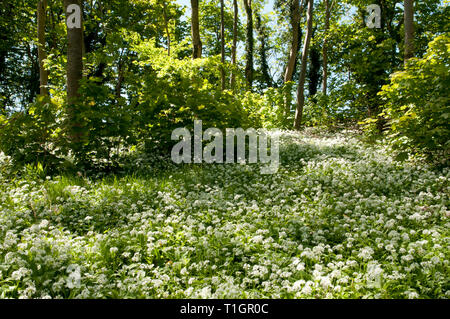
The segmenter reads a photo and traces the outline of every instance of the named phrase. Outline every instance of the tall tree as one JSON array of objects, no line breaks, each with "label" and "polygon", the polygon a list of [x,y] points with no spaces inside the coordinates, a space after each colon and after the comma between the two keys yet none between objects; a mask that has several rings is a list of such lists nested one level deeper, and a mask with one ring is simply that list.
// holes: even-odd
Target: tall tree
[{"label": "tall tree", "polygon": [[245,74],[248,85],[251,90],[253,83],[253,61],[254,49],[253,26],[253,19],[252,0],[244,0],[244,5],[246,13],[247,18],[246,35],[246,61]]},{"label": "tall tree", "polygon": [[269,66],[267,58],[267,49],[268,51],[267,45],[268,33],[267,35],[266,27],[263,22],[261,18],[260,14],[256,14],[256,28],[258,33],[259,47],[259,53],[261,72],[261,84],[263,84],[267,87],[273,87],[273,83],[272,78],[269,71]]},{"label": "tall tree", "polygon": [[40,93],[42,95],[48,95],[47,84],[48,86],[48,73],[44,66],[44,61],[47,57],[45,47],[46,42],[45,39],[46,15],[47,13],[47,0],[39,0],[37,7],[37,20],[38,42],[38,59],[39,63]]},{"label": "tall tree", "polygon": [[301,69],[297,93],[297,105],[294,122],[294,129],[299,130],[301,125],[303,113],[304,104],[305,100],[304,92],[304,88],[306,77],[308,55],[311,37],[312,33],[313,11],[313,6],[314,0],[309,0],[308,4],[307,19],[307,29],[305,38],[302,52]]},{"label": "tall tree", "polygon": [[167,10],[167,5],[166,0],[162,0],[163,7],[164,23],[165,30],[167,39],[168,52],[168,56],[170,56],[171,52],[171,38],[169,28],[169,20]]},{"label": "tall tree", "polygon": [[318,44],[316,43],[314,35],[312,35],[312,40],[313,44],[311,46],[309,55],[310,63],[308,74],[309,83],[308,84],[308,91],[310,97],[314,97],[317,93],[320,79],[320,70],[321,66],[320,55],[320,50]]},{"label": "tall tree", "polygon": [[[231,58],[231,62],[233,66],[236,66],[237,60],[236,55],[237,57],[237,47],[238,27],[239,16],[238,5],[237,0],[233,0],[234,15],[233,28],[233,38],[232,47]],[[235,77],[234,70],[232,70],[230,80],[230,85],[233,90],[235,83]]]},{"label": "tall tree", "polygon": [[80,80],[82,79],[83,69],[83,33],[82,10],[82,0],[64,0],[64,6],[66,15],[67,33],[67,96],[69,120],[69,132],[71,141],[75,143],[80,142],[81,134],[78,122],[76,119],[76,109],[75,105],[79,97]]},{"label": "tall tree", "polygon": [[301,11],[299,1],[301,0],[290,0],[290,21],[292,29],[292,39],[291,46],[288,63],[285,71],[284,78],[284,82],[292,81],[296,66],[299,49],[300,45],[301,37],[301,29],[300,25]]},{"label": "tall tree", "polygon": [[199,58],[201,58],[202,54],[202,43],[200,38],[199,17],[199,0],[191,0],[191,29],[193,45],[193,57],[194,59]]},{"label": "tall tree", "polygon": [[224,0],[220,0],[221,10],[220,9],[221,21],[221,28],[220,32],[221,34],[221,64],[222,62],[221,69],[221,89],[225,91],[225,71],[224,67],[225,61],[225,36],[224,15]]},{"label": "tall tree", "polygon": [[330,6],[330,0],[324,0],[325,10],[325,17],[324,36],[322,50],[322,93],[327,96],[328,82],[328,32],[329,28],[330,20],[331,9],[334,3]]},{"label": "tall tree", "polygon": [[405,37],[405,43],[404,56],[405,64],[408,59],[414,56],[414,0],[404,0],[404,15]]}]

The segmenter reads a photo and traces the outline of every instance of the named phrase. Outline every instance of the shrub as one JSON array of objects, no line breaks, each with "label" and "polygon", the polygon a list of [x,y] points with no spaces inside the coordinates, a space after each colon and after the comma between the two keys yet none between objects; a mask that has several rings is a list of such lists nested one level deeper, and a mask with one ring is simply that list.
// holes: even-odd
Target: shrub
[{"label": "shrub", "polygon": [[384,86],[380,95],[384,97],[386,102],[383,114],[389,119],[390,127],[390,141],[400,157],[405,157],[409,154],[423,154],[430,158],[437,159],[442,156],[444,162],[448,157],[450,142],[450,128],[448,124],[450,115],[450,97],[449,93],[450,81],[449,73],[450,63],[450,36],[445,34],[437,37],[429,43],[429,47],[424,57],[420,59],[411,59],[407,64],[404,70],[394,74],[389,85]]},{"label": "shrub", "polygon": [[57,118],[60,107],[45,97],[40,96],[35,103],[30,104],[28,108],[24,111],[15,113],[10,117],[0,116],[0,150],[13,159],[16,164],[46,163],[46,166],[50,167],[60,162],[61,150],[58,145],[61,130],[59,126],[60,122]]}]

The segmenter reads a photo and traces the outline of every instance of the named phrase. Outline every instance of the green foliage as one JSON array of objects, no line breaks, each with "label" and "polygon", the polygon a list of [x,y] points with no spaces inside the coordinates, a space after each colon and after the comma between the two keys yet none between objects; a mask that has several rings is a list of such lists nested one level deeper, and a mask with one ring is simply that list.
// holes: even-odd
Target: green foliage
[{"label": "green foliage", "polygon": [[189,59],[179,59],[166,56],[163,49],[157,48],[150,42],[146,42],[134,47],[139,56],[137,64],[142,68],[140,73],[134,75],[129,90],[130,94],[135,97],[131,101],[135,108],[137,121],[136,132],[137,139],[146,143],[148,147],[154,148],[160,144],[164,150],[173,143],[169,137],[174,128],[183,127],[191,128],[195,119],[203,120],[203,127],[215,127],[221,129],[232,127],[250,127],[259,126],[255,119],[250,117],[250,111],[239,97],[230,91],[221,91],[217,84],[220,77],[220,61],[218,57],[205,58],[193,60]]},{"label": "green foliage", "polygon": [[412,154],[419,152],[436,159],[444,161],[448,160],[450,145],[450,129],[449,125],[450,111],[450,96],[449,92],[450,82],[450,35],[440,35],[429,43],[429,48],[423,59],[411,59],[407,64],[404,71],[398,72],[392,76],[390,84],[383,87],[381,94],[386,100],[384,114],[390,121],[391,131],[390,138],[394,147],[400,152],[404,152]]},{"label": "green foliage", "polygon": [[0,116],[0,123],[1,127],[0,134],[0,148],[6,155],[11,156],[16,163],[26,164],[39,162],[44,163],[48,166],[52,166],[60,161],[58,158],[61,152],[58,146],[58,142],[61,131],[57,117],[60,108],[45,97],[39,97],[37,102],[31,104],[26,111],[15,113],[12,117]]},{"label": "green foliage", "polygon": [[291,92],[294,85],[294,82],[289,82],[279,88],[274,88],[272,87],[267,89],[261,94],[253,92],[246,92],[241,99],[245,109],[249,111],[251,119],[256,123],[261,123],[262,127],[267,128],[290,128],[292,124],[292,119],[290,111],[293,107],[292,103],[294,99]]}]

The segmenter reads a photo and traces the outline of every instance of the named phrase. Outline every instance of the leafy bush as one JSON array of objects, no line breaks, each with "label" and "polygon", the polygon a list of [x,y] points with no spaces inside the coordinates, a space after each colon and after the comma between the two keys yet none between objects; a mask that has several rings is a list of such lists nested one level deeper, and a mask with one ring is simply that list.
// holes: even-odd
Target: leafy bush
[{"label": "leafy bush", "polygon": [[61,150],[58,146],[58,142],[61,130],[58,115],[60,108],[54,103],[43,97],[39,97],[35,103],[30,104],[27,110],[15,113],[10,117],[0,116],[0,149],[17,163],[27,164],[40,162],[45,163],[50,167],[60,161]]},{"label": "leafy bush", "polygon": [[443,162],[448,158],[450,146],[450,129],[449,125],[450,109],[450,97],[449,93],[450,81],[449,73],[450,63],[450,37],[447,33],[435,38],[429,45],[427,52],[422,59],[411,59],[407,64],[404,71],[397,72],[391,78],[391,84],[384,86],[380,94],[386,101],[383,115],[388,117],[390,124],[390,139],[394,148],[398,150],[400,157],[405,157],[409,154],[421,153],[431,158],[437,159],[442,156]]},{"label": "leafy bush", "polygon": [[[1,117],[0,148],[5,154],[12,157],[17,164],[42,163],[46,166],[53,167],[68,159],[79,168],[107,170],[119,167],[120,157],[124,150],[139,145],[145,145],[145,150],[153,155],[156,151],[163,154],[169,154],[172,145],[171,134],[175,128],[184,127],[191,129],[195,119],[203,120],[203,127],[216,127],[220,129],[242,127],[261,127],[258,116],[250,116],[255,114],[254,105],[249,105],[240,93],[238,86],[236,95],[228,90],[222,91],[216,84],[220,78],[220,59],[216,57],[193,60],[189,58],[166,57],[164,49],[156,48],[153,42],[145,42],[134,47],[138,58],[135,62],[136,69],[128,75],[123,85],[127,87],[127,95],[123,97],[117,95],[107,86],[94,77],[89,77],[82,80],[79,92],[80,98],[74,109],[74,113],[68,116],[63,97],[52,94],[52,100],[40,97],[36,103],[31,104],[27,110]],[[75,142],[68,138],[71,134],[67,128],[74,129],[68,121],[76,121],[80,134],[79,141]],[[241,79],[237,79],[237,84],[240,85]]]},{"label": "leafy bush", "polygon": [[250,110],[245,108],[245,103],[241,102],[240,95],[227,90],[223,91],[215,84],[220,78],[220,59],[216,57],[192,60],[190,58],[181,60],[173,57],[168,57],[163,49],[155,47],[153,43],[147,42],[134,48],[139,54],[138,63],[142,71],[134,75],[129,87],[130,95],[135,96],[132,100],[137,121],[135,131],[137,140],[145,143],[148,149],[156,148],[166,150],[172,145],[171,132],[176,128],[183,127],[192,128],[194,120],[202,120],[204,127],[215,127],[221,129],[233,127],[245,127],[259,126],[256,119],[250,117]]}]

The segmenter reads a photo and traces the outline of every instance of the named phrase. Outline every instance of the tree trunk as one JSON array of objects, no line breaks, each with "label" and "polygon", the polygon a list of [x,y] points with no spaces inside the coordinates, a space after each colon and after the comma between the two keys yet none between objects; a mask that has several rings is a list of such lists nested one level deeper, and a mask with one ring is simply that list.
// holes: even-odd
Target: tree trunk
[{"label": "tree trunk", "polygon": [[[308,77],[309,79],[309,84],[308,88],[309,94],[310,97],[314,97],[317,94],[318,88],[320,81],[320,69],[321,65],[320,60],[320,51],[316,44],[311,47],[309,56],[310,58],[310,65]],[[314,36],[311,37],[314,39]]]},{"label": "tree trunk", "polygon": [[312,31],[313,9],[313,0],[309,0],[308,4],[307,21],[307,30],[303,47],[302,55],[301,68],[297,93],[297,106],[294,123],[294,129],[299,130],[301,125],[305,98],[304,95],[304,88],[306,76],[308,55]]},{"label": "tree trunk", "polygon": [[233,66],[233,68],[231,72],[230,85],[232,89],[234,88],[235,84],[235,79],[234,68],[236,65],[237,61],[236,57],[237,47],[238,25],[239,13],[237,0],[233,0],[234,13],[233,32],[233,38],[231,58],[231,62]]},{"label": "tree trunk", "polygon": [[221,89],[225,91],[225,80],[226,82],[225,75],[225,65],[224,67],[225,61],[225,40],[224,21],[224,0],[220,0],[221,10],[221,64],[222,62],[221,69]]},{"label": "tree trunk", "polygon": [[48,73],[46,69],[45,71],[44,65],[44,61],[47,57],[45,47],[46,42],[45,39],[46,14],[47,12],[47,0],[39,0],[37,8],[37,20],[38,42],[38,58],[39,64],[40,86],[40,95],[48,95],[47,84],[48,86]]},{"label": "tree trunk", "polygon": [[251,91],[253,84],[253,54],[254,49],[253,26],[252,0],[244,0],[244,4],[247,18],[246,37],[246,61],[245,74],[248,85]]},{"label": "tree trunk", "polygon": [[[64,0],[64,6],[66,15],[68,44],[67,51],[67,97],[69,121],[69,131],[71,142],[76,143],[80,142],[81,138],[80,125],[76,119],[76,108],[75,106],[78,100],[79,96],[80,80],[82,79],[83,65],[83,33],[82,10],[82,0]],[[73,26],[69,27],[69,20],[77,12],[68,12],[68,5],[78,5],[80,12],[79,16],[74,19],[79,19],[79,26]]]},{"label": "tree trunk", "polygon": [[120,57],[119,56],[118,69],[118,75],[117,82],[115,88],[115,93],[116,101],[118,104],[121,97],[122,85],[124,78],[124,63],[125,65],[123,54],[124,56],[124,52],[122,50]]},{"label": "tree trunk", "polygon": [[406,61],[414,56],[414,0],[404,0],[404,15],[405,37],[405,43],[404,60],[406,64]]},{"label": "tree trunk", "polygon": [[167,13],[167,5],[166,0],[162,0],[163,6],[163,10],[165,29],[167,38],[168,52],[168,56],[170,56],[171,52],[171,40],[169,28],[169,21]]},{"label": "tree trunk", "polygon": [[201,58],[202,54],[202,45],[200,37],[199,20],[199,0],[191,0],[191,27],[193,46],[193,57],[194,59]]},{"label": "tree trunk", "polygon": [[290,51],[289,60],[285,71],[284,80],[285,83],[293,80],[293,77],[296,66],[297,59],[301,38],[300,20],[301,16],[301,12],[299,4],[299,0],[292,0],[291,18],[292,34],[293,32],[292,39],[291,49]]},{"label": "tree trunk", "polygon": [[256,28],[258,32],[258,38],[260,43],[259,50],[259,54],[261,65],[261,77],[262,75],[261,82],[268,87],[273,87],[273,82],[269,72],[269,67],[267,59],[267,46],[266,42],[268,36],[267,36],[265,27],[262,22],[260,15],[256,13]]},{"label": "tree trunk", "polygon": [[322,52],[322,59],[323,57],[322,66],[323,70],[322,71],[322,91],[323,95],[327,96],[328,80],[328,32],[329,28],[330,12],[329,0],[324,0],[325,6],[325,28],[324,33],[325,35],[323,43]]}]

